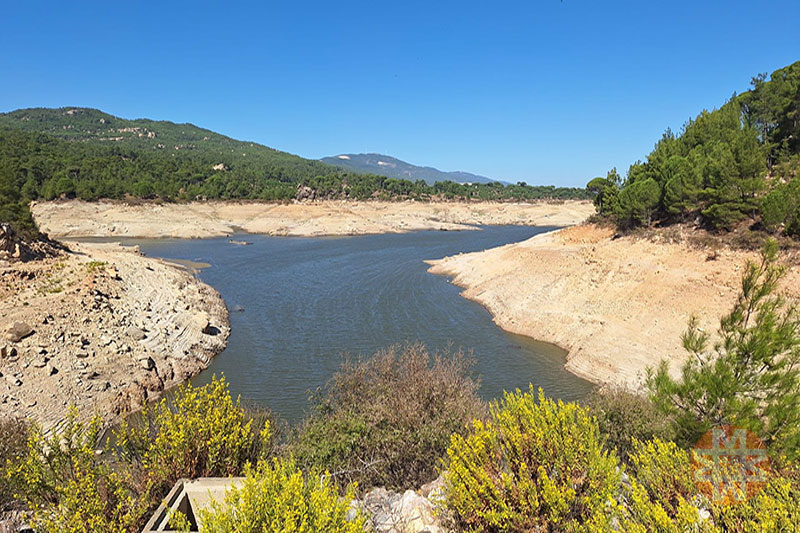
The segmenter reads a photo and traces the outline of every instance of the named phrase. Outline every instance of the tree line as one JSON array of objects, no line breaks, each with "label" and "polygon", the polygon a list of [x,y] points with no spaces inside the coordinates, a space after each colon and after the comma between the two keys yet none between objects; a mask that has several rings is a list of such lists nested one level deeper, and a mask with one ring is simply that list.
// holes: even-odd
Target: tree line
[{"label": "tree line", "polygon": [[[124,120],[92,109],[65,108],[21,110],[0,115],[0,220],[10,223],[24,233],[35,230],[27,207],[30,201],[41,199],[74,198],[86,200],[134,198],[182,201],[217,199],[242,199],[283,202],[299,198],[335,199],[431,200],[436,199],[499,201],[549,199],[585,199],[590,197],[584,188],[532,186],[522,182],[512,185],[497,183],[467,185],[450,181],[429,185],[421,180],[396,179],[378,175],[357,173],[248,142],[238,141],[192,125],[144,120]],[[301,195],[300,189],[310,188]]]},{"label": "tree line", "polygon": [[800,235],[800,102],[800,60],[767,76],[763,73],[752,79],[750,91],[734,96],[719,109],[704,111],[684,125],[679,135],[668,129],[645,160],[633,163],[623,179],[615,168],[604,177],[593,178],[587,185],[600,215],[615,219],[622,227],[697,220],[710,228],[730,230],[745,222],[762,226],[768,230],[796,236]]}]

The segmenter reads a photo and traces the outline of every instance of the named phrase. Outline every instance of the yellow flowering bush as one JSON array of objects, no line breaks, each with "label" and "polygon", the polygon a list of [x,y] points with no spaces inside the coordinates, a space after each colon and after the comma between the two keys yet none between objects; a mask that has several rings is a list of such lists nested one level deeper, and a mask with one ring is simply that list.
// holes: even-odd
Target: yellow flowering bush
[{"label": "yellow flowering bush", "polygon": [[357,513],[351,521],[347,520],[348,506],[354,495],[354,485],[350,485],[342,499],[330,476],[304,475],[293,459],[262,461],[257,468],[247,467],[243,486],[238,489],[234,488],[227,493],[224,504],[213,502],[210,507],[199,511],[198,520],[205,533],[221,533],[258,531],[308,533],[360,533],[364,531],[364,519]]},{"label": "yellow flowering bush", "polygon": [[566,531],[603,531],[609,527],[617,506],[615,498],[620,482],[620,473],[616,456],[605,451],[597,424],[586,409],[572,403],[555,402],[545,397],[541,389],[536,396],[532,387],[529,392],[507,393],[501,402],[492,404],[489,422],[474,421],[472,432],[465,437],[454,435],[447,451],[449,463],[446,478],[447,503],[460,526],[471,531],[507,531],[548,530],[553,524]]},{"label": "yellow flowering bush", "polygon": [[240,405],[240,400],[233,401],[224,377],[218,379],[214,377],[209,384],[196,388],[189,384],[181,386],[173,399],[163,399],[145,410],[140,423],[126,422],[115,432],[116,442],[125,457],[132,461],[141,463],[156,488],[160,491],[167,489],[178,479],[211,476],[224,476],[235,475],[242,471],[246,463],[258,461],[261,450],[266,450],[271,437],[268,419],[261,428],[255,428]]},{"label": "yellow flowering bush", "polygon": [[70,408],[62,433],[47,438],[37,426],[31,429],[27,443],[27,451],[20,461],[8,471],[16,480],[16,485],[25,489],[17,496],[24,500],[32,512],[31,523],[35,530],[48,533],[117,532],[137,531],[150,504],[146,491],[135,482],[136,477],[133,472],[122,465],[112,465],[97,453],[96,448],[100,432],[100,418],[94,417],[88,423],[79,422],[76,408]]}]

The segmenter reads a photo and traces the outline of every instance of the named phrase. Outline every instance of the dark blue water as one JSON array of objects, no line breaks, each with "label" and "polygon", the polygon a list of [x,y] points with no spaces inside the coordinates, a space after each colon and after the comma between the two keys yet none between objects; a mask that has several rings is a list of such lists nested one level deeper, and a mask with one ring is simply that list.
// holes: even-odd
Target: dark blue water
[{"label": "dark blue water", "polygon": [[210,263],[198,276],[221,292],[231,312],[232,330],[227,349],[213,361],[209,369],[194,380],[205,384],[213,374],[225,374],[234,393],[272,409],[290,421],[297,421],[308,407],[308,392],[324,384],[339,367],[344,354],[369,354],[393,344],[420,341],[433,351],[451,346],[471,353],[476,360],[474,371],[482,380],[481,394],[488,399],[500,396],[503,390],[541,386],[547,394],[567,400],[585,397],[592,385],[563,370],[565,352],[552,345],[504,332],[494,324],[489,313],[482,307],[459,296],[460,289],[443,277],[429,274],[423,260],[480,250],[522,240],[553,228],[509,226],[492,227],[477,231],[448,232],[426,231],[397,235],[309,238],[250,236],[237,237],[253,243],[249,246],[232,245],[226,239],[190,240],[135,240],[145,255]]}]

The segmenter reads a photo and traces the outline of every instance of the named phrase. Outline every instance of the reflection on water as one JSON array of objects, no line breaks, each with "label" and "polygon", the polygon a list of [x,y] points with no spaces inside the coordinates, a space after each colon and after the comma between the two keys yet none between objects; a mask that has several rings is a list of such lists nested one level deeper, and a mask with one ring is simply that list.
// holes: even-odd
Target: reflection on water
[{"label": "reflection on water", "polygon": [[563,370],[564,351],[552,345],[504,332],[495,325],[486,309],[459,296],[460,289],[443,277],[428,274],[424,260],[516,242],[552,228],[506,227],[487,227],[480,231],[447,232],[425,231],[398,235],[310,238],[247,236],[250,246],[231,245],[226,238],[202,240],[132,240],[148,255],[211,265],[197,274],[221,293],[231,311],[232,331],[227,348],[195,382],[204,383],[223,371],[234,393],[270,408],[290,421],[298,421],[307,407],[308,392],[324,384],[340,364],[344,355],[370,354],[390,344],[421,341],[434,351],[452,346],[472,353],[476,360],[475,371],[482,381],[481,393],[486,399],[498,397],[504,389],[527,388],[530,382],[556,398],[571,399],[584,398],[592,385]]}]

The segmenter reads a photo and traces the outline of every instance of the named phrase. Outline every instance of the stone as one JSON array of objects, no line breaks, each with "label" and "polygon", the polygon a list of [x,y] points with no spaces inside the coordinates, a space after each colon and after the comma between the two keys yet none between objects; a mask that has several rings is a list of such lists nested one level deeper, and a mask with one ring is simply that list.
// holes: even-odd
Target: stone
[{"label": "stone", "polygon": [[136,341],[141,341],[147,337],[146,333],[141,329],[135,326],[131,325],[125,331],[125,333]]},{"label": "stone", "polygon": [[32,364],[33,367],[38,368],[42,368],[46,366],[47,362],[48,361],[46,357],[44,357],[34,361]]},{"label": "stone", "polygon": [[155,368],[155,363],[151,357],[146,357],[139,360],[139,366],[145,370],[149,371]]},{"label": "stone", "polygon": [[35,331],[27,323],[20,321],[16,321],[9,326],[8,326],[5,332],[5,338],[10,341],[15,343],[32,334]]},{"label": "stone", "polygon": [[196,328],[200,330],[201,332],[206,333],[210,326],[210,322],[208,314],[204,312],[199,312],[192,317],[192,321]]},{"label": "stone", "polygon": [[58,369],[54,366],[53,365],[48,363],[45,368],[48,375],[50,376],[54,375],[58,373]]},{"label": "stone", "polygon": [[79,351],[75,353],[75,357],[80,359],[84,359],[89,357],[89,353],[83,351]]},{"label": "stone", "polygon": [[15,376],[11,374],[6,374],[3,376],[9,384],[11,386],[20,386],[22,385],[22,381],[18,378]]}]

